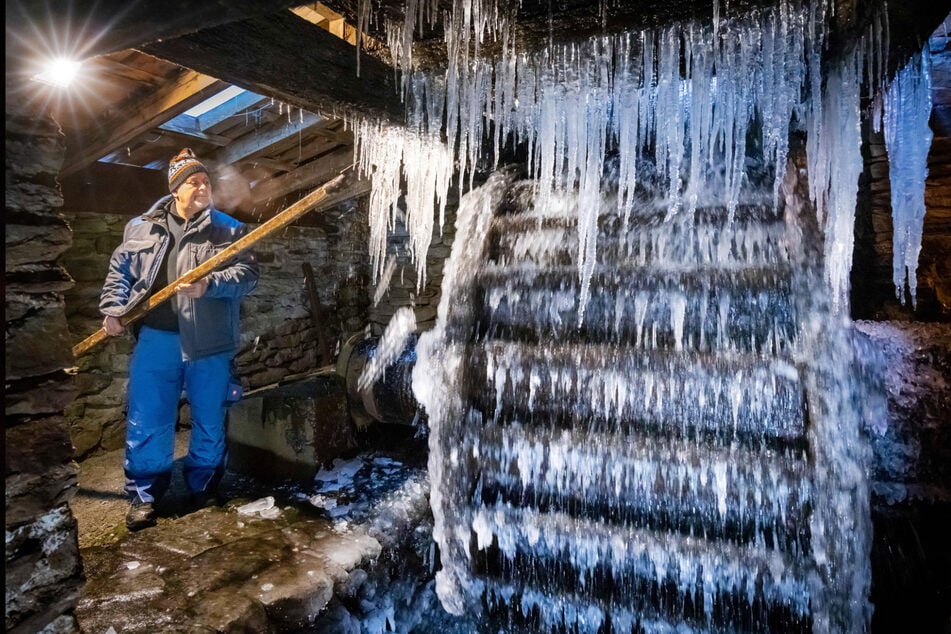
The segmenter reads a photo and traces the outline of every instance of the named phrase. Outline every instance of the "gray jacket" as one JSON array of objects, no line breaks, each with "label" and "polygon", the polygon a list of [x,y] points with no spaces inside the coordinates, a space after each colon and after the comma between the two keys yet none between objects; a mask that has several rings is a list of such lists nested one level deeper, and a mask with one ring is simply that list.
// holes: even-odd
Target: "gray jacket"
[{"label": "gray jacket", "polygon": [[[168,301],[176,301],[181,345],[185,358],[194,359],[237,349],[240,337],[239,311],[241,298],[256,286],[259,271],[256,258],[252,252],[246,251],[208,275],[209,284],[206,292],[199,300],[177,295]],[[133,219],[126,225],[122,242],[113,253],[100,299],[100,310],[103,315],[122,317],[150,295],[169,243],[169,232],[166,222],[174,201],[170,195],[160,199],[144,214]],[[177,262],[177,273],[179,277],[222,250],[247,233],[247,226],[212,207],[203,211],[190,222],[181,240]]]}]

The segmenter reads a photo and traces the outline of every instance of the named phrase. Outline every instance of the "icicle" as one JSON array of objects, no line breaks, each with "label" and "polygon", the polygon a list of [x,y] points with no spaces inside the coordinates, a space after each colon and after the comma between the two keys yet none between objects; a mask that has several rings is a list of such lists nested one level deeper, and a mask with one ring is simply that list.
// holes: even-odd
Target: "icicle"
[{"label": "icicle", "polygon": [[916,54],[896,76],[885,92],[883,117],[886,149],[888,153],[893,223],[893,279],[898,299],[904,304],[906,284],[913,306],[916,306],[917,268],[921,245],[923,222],[926,211],[924,200],[925,184],[928,172],[927,159],[933,136],[929,123],[932,106],[929,50],[927,43],[920,54]]},{"label": "icicle", "polygon": [[853,228],[858,182],[863,166],[861,151],[860,116],[860,89],[863,58],[861,47],[857,47],[839,68],[830,73],[821,99],[821,107],[816,109],[812,116],[820,120],[811,122],[810,128],[814,131],[807,140],[807,158],[809,167],[810,189],[820,226],[824,232],[824,253],[825,275],[832,291],[834,306],[837,312],[848,315],[849,278],[854,242]]},{"label": "icicle", "polygon": [[372,306],[376,307],[388,290],[394,273],[396,268],[397,262],[395,255],[392,254],[387,258],[385,266],[373,295]]}]

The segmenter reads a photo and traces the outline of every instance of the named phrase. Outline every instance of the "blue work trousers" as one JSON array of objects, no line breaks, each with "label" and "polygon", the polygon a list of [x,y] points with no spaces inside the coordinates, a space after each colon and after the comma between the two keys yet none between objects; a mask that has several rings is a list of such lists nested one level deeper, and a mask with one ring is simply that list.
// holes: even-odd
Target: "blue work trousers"
[{"label": "blue work trousers", "polygon": [[193,360],[184,360],[177,333],[142,327],[130,362],[125,462],[126,490],[132,500],[154,502],[160,499],[169,486],[174,456],[175,428],[183,386],[190,406],[192,424],[189,441],[189,449],[184,466],[184,477],[189,493],[213,492],[224,471],[226,456],[225,429],[226,401],[231,375],[231,351]]}]

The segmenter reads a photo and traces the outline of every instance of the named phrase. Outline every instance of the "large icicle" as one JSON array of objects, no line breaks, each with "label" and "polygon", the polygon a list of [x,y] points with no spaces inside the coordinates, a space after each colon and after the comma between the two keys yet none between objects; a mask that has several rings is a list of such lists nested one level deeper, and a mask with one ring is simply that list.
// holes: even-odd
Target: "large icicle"
[{"label": "large icicle", "polygon": [[914,56],[896,76],[885,92],[883,118],[886,149],[888,153],[893,225],[893,279],[897,296],[904,305],[906,284],[913,306],[916,306],[917,269],[922,237],[923,222],[926,211],[924,199],[925,183],[928,171],[927,160],[933,136],[929,123],[932,106],[929,50],[927,43],[921,53]]},{"label": "large icicle", "polygon": [[417,287],[421,289],[425,284],[425,269],[426,259],[434,228],[434,205],[438,205],[440,229],[443,225],[446,196],[452,176],[454,164],[449,148],[436,137],[418,133],[411,129],[362,120],[354,123],[355,139],[355,154],[361,175],[372,178],[373,184],[369,200],[370,254],[373,279],[379,282],[386,253],[386,231],[393,229],[401,212],[398,203],[402,193],[402,183],[405,182],[405,215],[403,219],[410,235],[410,254],[417,270]]},{"label": "large icicle", "polygon": [[849,303],[849,281],[854,243],[854,218],[859,177],[863,169],[860,126],[860,92],[864,55],[859,46],[847,60],[828,76],[821,98],[816,97],[809,127],[811,133],[807,139],[807,153],[810,192],[815,205],[819,224],[824,233],[824,252],[825,276],[831,288],[835,312],[847,314]]}]

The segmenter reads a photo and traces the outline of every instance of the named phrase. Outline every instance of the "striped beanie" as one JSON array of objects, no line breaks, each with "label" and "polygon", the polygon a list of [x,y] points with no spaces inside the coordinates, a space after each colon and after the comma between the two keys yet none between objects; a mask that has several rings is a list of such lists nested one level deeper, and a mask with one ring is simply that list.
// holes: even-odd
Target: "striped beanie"
[{"label": "striped beanie", "polygon": [[184,148],[174,157],[170,160],[168,173],[169,191],[174,192],[190,176],[198,172],[203,172],[208,173],[207,168],[198,160],[193,151],[189,148]]}]

